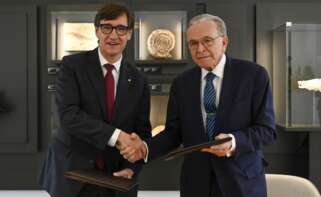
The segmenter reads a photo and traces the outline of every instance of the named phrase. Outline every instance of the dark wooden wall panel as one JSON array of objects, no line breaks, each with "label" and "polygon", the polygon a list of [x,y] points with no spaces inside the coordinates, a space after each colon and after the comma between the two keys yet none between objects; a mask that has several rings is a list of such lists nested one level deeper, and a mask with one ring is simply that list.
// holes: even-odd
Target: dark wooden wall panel
[{"label": "dark wooden wall panel", "polygon": [[37,55],[36,40],[37,40],[36,33],[36,11],[35,7],[26,7],[22,8],[12,7],[0,7],[0,25],[1,23],[0,40],[1,45],[0,52],[1,65],[0,70],[0,105],[4,110],[0,115],[0,153],[21,152],[35,152],[37,148],[37,63],[36,59]]},{"label": "dark wooden wall panel", "polygon": [[246,43],[247,32],[253,28],[253,25],[247,21],[246,10],[246,5],[239,3],[225,3],[209,2],[207,5],[207,12],[211,14],[216,15],[220,17],[225,21],[227,28],[229,39],[229,43],[227,51],[227,54],[235,58],[248,59],[250,58],[251,51],[253,48],[250,43]]}]

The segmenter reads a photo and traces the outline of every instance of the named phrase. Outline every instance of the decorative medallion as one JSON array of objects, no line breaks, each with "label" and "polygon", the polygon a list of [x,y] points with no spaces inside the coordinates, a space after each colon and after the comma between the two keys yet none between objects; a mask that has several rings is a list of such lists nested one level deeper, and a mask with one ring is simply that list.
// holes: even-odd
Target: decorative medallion
[{"label": "decorative medallion", "polygon": [[147,47],[149,52],[153,57],[158,58],[170,58],[173,56],[169,53],[174,49],[175,45],[175,35],[170,31],[166,29],[157,29],[153,31],[152,31],[148,38],[147,43]]}]

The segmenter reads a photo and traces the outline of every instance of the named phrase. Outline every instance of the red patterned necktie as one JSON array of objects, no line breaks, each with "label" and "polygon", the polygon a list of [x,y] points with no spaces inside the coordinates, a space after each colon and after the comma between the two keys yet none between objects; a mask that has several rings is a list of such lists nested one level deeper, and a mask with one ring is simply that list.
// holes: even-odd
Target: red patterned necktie
[{"label": "red patterned necktie", "polygon": [[105,85],[107,110],[107,119],[109,123],[110,123],[112,119],[112,115],[114,104],[114,97],[115,83],[114,78],[112,72],[112,71],[114,68],[114,66],[110,64],[106,64],[104,65],[107,70],[107,72],[105,78]]},{"label": "red patterned necktie", "polygon": [[[107,118],[107,122],[109,122],[110,123],[112,119],[112,115],[114,104],[114,97],[115,83],[112,71],[114,68],[114,66],[110,64],[105,64],[104,66],[107,70],[107,72],[104,79],[105,83],[106,106]],[[101,170],[104,169],[104,164],[103,155],[103,151],[99,152],[96,158],[96,164],[97,168]]]}]

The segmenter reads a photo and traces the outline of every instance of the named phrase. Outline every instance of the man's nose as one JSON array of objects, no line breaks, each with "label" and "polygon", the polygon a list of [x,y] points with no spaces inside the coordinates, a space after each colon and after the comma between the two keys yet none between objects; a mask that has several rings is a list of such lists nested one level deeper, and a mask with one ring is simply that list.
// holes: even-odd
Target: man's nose
[{"label": "man's nose", "polygon": [[204,46],[200,41],[197,46],[197,52],[200,52],[205,51],[206,48]]},{"label": "man's nose", "polygon": [[117,38],[118,36],[116,32],[116,30],[114,27],[112,31],[109,35],[109,37],[113,38]]}]

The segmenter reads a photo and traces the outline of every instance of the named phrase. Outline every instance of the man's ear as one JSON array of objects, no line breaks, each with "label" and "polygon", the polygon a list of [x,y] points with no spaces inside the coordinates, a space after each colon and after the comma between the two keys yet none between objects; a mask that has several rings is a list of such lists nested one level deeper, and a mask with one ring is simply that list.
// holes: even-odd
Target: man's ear
[{"label": "man's ear", "polygon": [[131,29],[129,29],[126,35],[127,36],[127,40],[130,40],[132,36],[133,30]]},{"label": "man's ear", "polygon": [[99,28],[95,26],[95,34],[98,39],[99,39],[98,34]]},{"label": "man's ear", "polygon": [[224,51],[226,51],[228,46],[229,40],[227,36],[224,36],[223,39],[223,47]]},{"label": "man's ear", "polygon": [[97,40],[98,46],[100,41],[99,33],[98,35],[99,28],[95,26],[95,33]]}]

